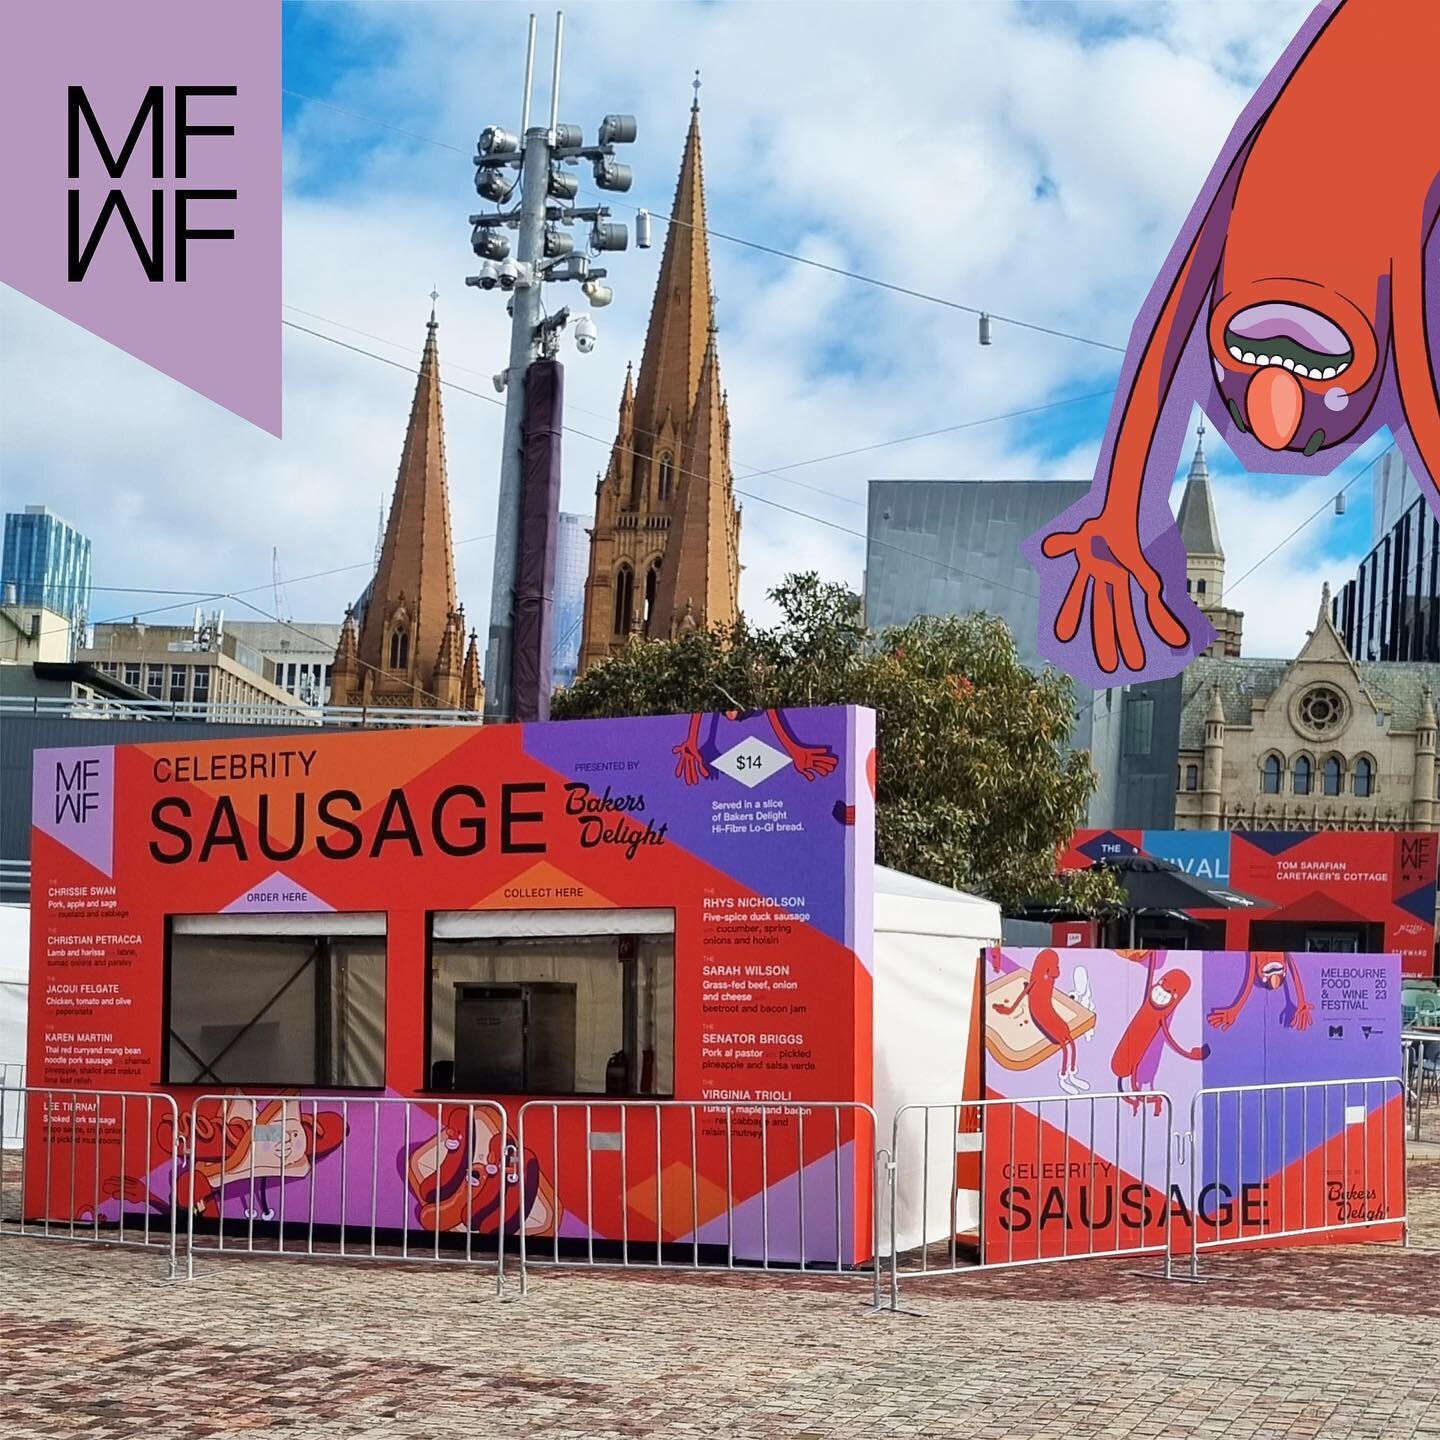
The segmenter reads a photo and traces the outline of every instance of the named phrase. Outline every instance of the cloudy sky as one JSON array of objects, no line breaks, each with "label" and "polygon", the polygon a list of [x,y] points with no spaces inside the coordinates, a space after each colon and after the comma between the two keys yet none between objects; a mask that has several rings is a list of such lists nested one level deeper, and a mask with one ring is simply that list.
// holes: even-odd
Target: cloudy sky
[{"label": "cloudy sky", "polygon": [[[608,110],[640,117],[631,204],[669,211],[697,66],[700,70],[706,187],[712,230],[1111,345],[1124,345],[1134,314],[1235,116],[1308,11],[1308,0],[1112,0],[961,3],[572,3],[568,8],[560,118],[592,126]],[[292,618],[334,621],[368,576],[379,510],[392,485],[414,380],[400,368],[287,327],[284,440],[272,438],[1,286],[0,457],[6,508],[44,502],[94,537],[97,617],[185,618],[198,599],[226,590],[269,612],[272,551],[277,549]],[[465,289],[474,138],[487,123],[518,126],[526,8],[502,3],[285,4],[285,319],[414,368],[435,284],[446,391],[447,450],[461,596],[482,632],[488,608],[501,412],[488,377],[504,364],[508,329],[499,297]],[[868,478],[1089,478],[1119,360],[1113,350],[997,323],[992,347],[978,347],[974,317],[713,237],[723,382],[729,387],[736,480],[745,508],[743,604],[763,614],[766,590],[787,570],[807,566],[859,585]],[[594,354],[568,352],[564,508],[588,513],[606,456],[626,361],[639,358],[664,231],[657,224],[655,249],[618,256]],[[1235,590],[1250,654],[1291,654],[1312,622],[1322,580],[1344,581],[1369,545],[1369,477],[1352,488],[1346,517],[1325,514]],[[1232,582],[1384,446],[1373,442],[1335,480],[1242,476],[1218,442],[1209,446]],[[1053,408],[834,460],[819,457],[1041,406]],[[231,618],[258,618],[237,599],[222,602]],[[538,95],[548,109],[548,37]]]}]

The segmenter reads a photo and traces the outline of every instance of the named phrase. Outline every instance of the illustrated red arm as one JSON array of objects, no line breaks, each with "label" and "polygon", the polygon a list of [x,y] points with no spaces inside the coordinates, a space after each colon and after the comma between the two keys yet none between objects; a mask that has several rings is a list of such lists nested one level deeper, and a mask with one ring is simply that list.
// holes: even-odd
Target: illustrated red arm
[{"label": "illustrated red arm", "polygon": [[1313,1005],[1305,999],[1299,967],[1287,953],[1284,960],[1287,982],[1293,986],[1294,1011],[1290,1019],[1291,1028],[1301,1031],[1309,1029],[1313,1018]]},{"label": "illustrated red arm", "polygon": [[1435,233],[1436,217],[1432,213],[1413,248],[1396,255],[1392,263],[1392,323],[1398,387],[1407,426],[1422,465],[1422,483],[1428,484],[1431,507],[1440,508],[1440,395],[1437,391],[1435,346],[1440,343],[1440,337],[1428,334],[1426,309],[1427,289],[1435,283],[1433,275],[1427,279],[1424,268],[1427,248]]},{"label": "illustrated red arm", "polygon": [[1165,1013],[1160,1016],[1160,1028],[1166,1043],[1175,1053],[1186,1059],[1193,1060],[1200,1060],[1206,1057],[1211,1051],[1208,1042],[1192,1049],[1183,1048],[1174,1038],[1171,1032],[1169,1014]]},{"label": "illustrated red arm", "polygon": [[780,711],[773,708],[766,711],[767,717],[777,738],[790,756],[797,771],[808,781],[828,775],[835,769],[838,761],[828,746],[809,746],[795,739],[788,731]]},{"label": "illustrated red arm", "polygon": [[995,1006],[996,1013],[1009,1016],[1017,1009],[1030,988],[1030,984],[1027,980],[1011,1003],[997,1002]]},{"label": "illustrated red arm", "polygon": [[691,715],[686,738],[671,751],[677,756],[676,776],[689,785],[694,785],[702,779],[709,778],[710,772],[700,753],[699,740],[702,716],[699,712]]},{"label": "illustrated red arm", "polygon": [[1237,1019],[1255,986],[1257,977],[1257,969],[1260,963],[1260,952],[1251,952],[1246,954],[1246,962],[1241,981],[1239,992],[1229,1004],[1210,1011],[1207,1016],[1208,1022],[1215,1028],[1228,1029]]}]

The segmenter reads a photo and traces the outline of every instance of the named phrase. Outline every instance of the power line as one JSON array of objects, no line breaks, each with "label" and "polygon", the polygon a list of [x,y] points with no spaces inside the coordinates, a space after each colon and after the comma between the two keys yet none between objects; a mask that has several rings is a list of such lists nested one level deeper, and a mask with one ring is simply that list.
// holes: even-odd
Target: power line
[{"label": "power line", "polygon": [[1336,495],[1343,494],[1352,486],[1371,472],[1387,452],[1383,451],[1354,475],[1336,492],[1324,501],[1317,509],[1304,519],[1286,536],[1268,551],[1235,581],[1226,586],[1227,593],[1231,593],[1246,579],[1252,575],[1333,505]]},{"label": "power line", "polygon": [[[733,493],[865,541],[870,540],[866,533],[810,513],[783,504],[768,497],[740,489],[737,485]],[[939,568],[1027,596],[1031,592],[980,574],[876,540],[874,544]],[[393,367],[417,373],[399,362],[339,339],[286,320],[283,323],[302,332],[330,342],[350,351],[376,360]],[[564,424],[563,431],[609,448],[614,444],[610,439]],[[441,380],[441,385],[493,403],[489,397],[452,382]],[[681,466],[676,468],[678,474],[708,481],[709,477]],[[755,472],[763,475],[770,472]]]},{"label": "power line", "polygon": [[[975,316],[986,315],[995,322],[1121,354],[1126,347],[1088,336],[1002,314],[869,275],[706,226],[701,228],[706,236],[887,291]],[[472,150],[429,137],[368,115],[298,91],[286,88],[283,93],[448,151],[468,155]],[[631,210],[648,209],[651,215],[670,224],[690,226],[691,222],[678,219],[660,210],[617,199],[610,191],[603,196],[607,203]]]},{"label": "power line", "polygon": [[[992,424],[1104,398],[1113,392],[1106,390],[1066,398],[889,439],[773,467],[756,467],[732,456],[732,463],[748,472],[748,478],[771,477],[805,490],[848,504],[863,506],[865,502],[823,486],[809,484],[783,472]],[[304,333],[372,357],[414,376],[419,371],[410,364],[379,355],[293,321],[283,320],[283,324]],[[407,348],[396,342],[299,307],[286,304],[286,308],[395,348]],[[441,384],[495,405],[503,404],[491,396],[442,379]],[[638,426],[633,433],[653,440],[659,438],[657,433]],[[571,405],[573,409],[602,420],[609,417]],[[468,367],[447,364],[446,368],[464,370]]]}]

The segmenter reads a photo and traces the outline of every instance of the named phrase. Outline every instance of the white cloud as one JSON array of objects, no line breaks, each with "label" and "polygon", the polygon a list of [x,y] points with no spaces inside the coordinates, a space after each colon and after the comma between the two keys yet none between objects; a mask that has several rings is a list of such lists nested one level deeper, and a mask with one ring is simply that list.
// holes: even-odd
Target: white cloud
[{"label": "white cloud", "polygon": [[[569,13],[562,115],[591,125],[607,109],[639,115],[634,202],[669,209],[696,67],[703,66],[703,130],[710,226],[921,290],[1119,343],[1236,113],[1308,9],[1308,3],[1019,5],[593,4]],[[380,499],[392,485],[413,382],[404,372],[287,330],[285,440],[278,443],[8,291],[0,309],[7,340],[0,387],[7,501],[49,503],[93,533],[98,582],[224,590],[265,584],[276,545],[287,577],[354,563],[358,571],[289,586],[290,607],[300,618],[335,619],[363,580]],[[767,477],[752,471],[1048,401],[1066,388],[1101,389],[1115,372],[1113,354],[998,324],[994,347],[976,346],[974,316],[867,287],[716,239],[711,244],[738,487],[845,528],[819,526],[755,497],[745,501],[743,602],[763,614],[765,590],[796,565],[813,565],[859,584],[868,477],[1087,475],[1099,436],[1037,450],[1014,424],[994,425]],[[467,212],[476,208],[468,157],[316,106],[304,106],[286,141],[285,297],[289,304],[381,337],[379,342],[288,311],[289,318],[414,365],[432,282],[440,287],[442,373],[480,396],[446,392],[447,446],[455,536],[487,536],[493,530],[500,413],[487,377],[504,364],[507,328],[499,298],[468,290]],[[335,103],[463,149],[487,122],[516,125],[524,10],[510,5],[319,6],[310,19],[341,36],[348,69],[324,95]],[[569,424],[609,441],[626,358],[639,359],[664,227],[653,250],[614,257],[615,304],[600,316],[601,343],[592,357],[566,356]],[[1254,649],[1293,646],[1312,619],[1323,562],[1280,556],[1245,584]],[[1236,476],[1216,485],[1233,574],[1251,534],[1275,533],[1323,480],[1278,496]],[[564,506],[588,512],[606,446],[567,436]],[[489,542],[464,545],[457,556],[462,597],[482,625],[489,605]],[[96,614],[128,613],[159,601],[99,594]]]}]

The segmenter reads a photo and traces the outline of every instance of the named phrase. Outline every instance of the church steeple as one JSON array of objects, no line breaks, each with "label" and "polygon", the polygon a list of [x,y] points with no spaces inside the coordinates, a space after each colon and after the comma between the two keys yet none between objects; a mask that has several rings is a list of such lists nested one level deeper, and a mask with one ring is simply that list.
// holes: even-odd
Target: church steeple
[{"label": "church steeple", "polygon": [[342,635],[338,662],[357,671],[345,693],[335,693],[335,703],[455,708],[459,702],[461,645],[464,629],[457,602],[445,459],[436,318],[432,308],[390,509],[370,594],[357,639]]},{"label": "church steeple", "polygon": [[679,498],[659,578],[653,639],[675,635],[690,606],[692,614],[713,618],[736,614],[738,597],[735,592],[738,576],[738,518],[733,499],[728,442],[729,426],[712,326],[703,358],[698,390],[685,433],[684,449],[686,472],[679,481]]},{"label": "church steeple", "polygon": [[697,86],[639,371],[625,376],[615,446],[597,492],[581,654],[581,671],[621,649],[631,635],[668,639],[689,602],[694,626],[731,623],[737,616],[739,516],[734,504],[728,453],[729,422],[719,381],[707,235]]},{"label": "church steeple", "polygon": [[1177,516],[1178,527],[1187,554],[1186,581],[1187,593],[1215,627],[1218,636],[1206,654],[1237,656],[1240,652],[1243,615],[1223,605],[1225,557],[1220,538],[1208,465],[1203,446],[1205,423],[1202,415],[1197,428],[1197,441]]},{"label": "church steeple", "polygon": [[635,392],[636,426],[657,433],[668,418],[677,428],[685,425],[695,396],[713,314],[703,181],[698,104],[692,111]]}]

